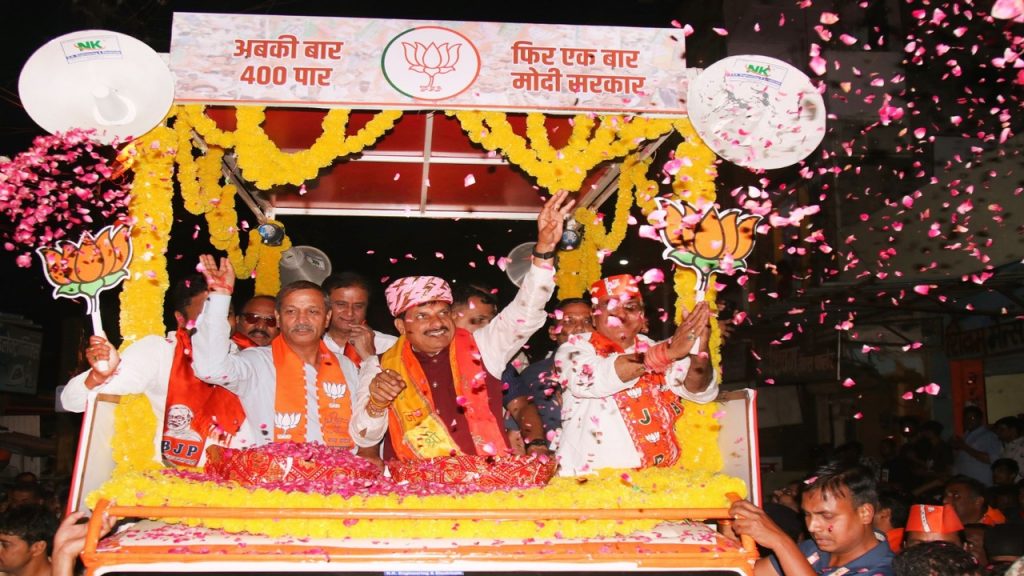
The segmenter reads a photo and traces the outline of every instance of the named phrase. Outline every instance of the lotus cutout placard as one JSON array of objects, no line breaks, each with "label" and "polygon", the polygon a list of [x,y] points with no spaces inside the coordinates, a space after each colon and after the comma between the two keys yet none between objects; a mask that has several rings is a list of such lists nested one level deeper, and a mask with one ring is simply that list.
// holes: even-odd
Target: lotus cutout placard
[{"label": "lotus cutout placard", "polygon": [[84,232],[78,242],[60,241],[51,247],[39,247],[36,252],[41,257],[45,278],[54,287],[53,298],[79,298],[85,300],[88,314],[92,317],[94,335],[105,336],[100,318],[99,294],[120,284],[129,274],[127,270],[132,256],[132,246],[130,238],[130,227],[123,225],[109,225],[96,233]]},{"label": "lotus cutout placard", "polygon": [[706,290],[710,275],[720,270],[739,271],[746,269],[746,258],[752,253],[755,241],[754,234],[761,217],[732,209],[720,212],[714,205],[704,213],[689,204],[661,198],[655,198],[659,208],[665,212],[665,225],[659,232],[662,241],[666,247],[663,258],[694,271],[697,276],[697,290],[702,293]]}]

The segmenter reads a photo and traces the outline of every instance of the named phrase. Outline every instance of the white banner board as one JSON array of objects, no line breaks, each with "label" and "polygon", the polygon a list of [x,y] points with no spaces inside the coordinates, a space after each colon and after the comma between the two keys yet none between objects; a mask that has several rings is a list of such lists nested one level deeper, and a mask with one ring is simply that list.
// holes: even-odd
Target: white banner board
[{"label": "white banner board", "polygon": [[219,14],[175,13],[169,65],[175,77],[175,101],[185,103],[372,109],[466,109],[568,113],[603,112],[681,116],[686,114],[687,74],[682,30],[666,29],[525,24]]}]

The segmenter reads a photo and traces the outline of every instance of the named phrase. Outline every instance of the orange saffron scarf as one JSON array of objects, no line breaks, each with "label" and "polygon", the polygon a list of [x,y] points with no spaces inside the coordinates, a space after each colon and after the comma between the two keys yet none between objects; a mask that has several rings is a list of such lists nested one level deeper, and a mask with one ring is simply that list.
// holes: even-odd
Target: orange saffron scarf
[{"label": "orange saffron scarf", "polygon": [[[422,459],[462,453],[445,426],[436,414],[429,383],[404,334],[392,347],[381,356],[381,368],[397,371],[408,386],[396,397],[389,412],[389,434],[398,459]],[[457,329],[448,351],[457,396],[465,399],[464,410],[477,455],[487,456],[506,453],[508,446],[503,429],[490,410],[486,383],[486,373],[475,341],[468,331]]]},{"label": "orange saffron scarf", "polygon": [[237,345],[240,350],[258,346],[254,341],[244,334],[237,332],[235,332],[231,335],[230,339]]},{"label": "orange saffron scarf", "polygon": [[176,333],[176,342],[168,385],[161,449],[163,460],[176,465],[195,466],[200,462],[203,449],[208,439],[215,443],[227,444],[238,431],[245,418],[245,413],[237,396],[225,388],[203,382],[195,376],[192,366],[192,347],[189,332],[180,328]]},{"label": "orange saffron scarf", "polygon": [[[613,395],[634,444],[641,456],[641,467],[670,467],[678,461],[680,450],[674,434],[675,421],[682,415],[683,407],[680,398],[665,386],[664,375],[647,371],[642,375],[636,385]],[[598,355],[603,357],[624,353],[624,349],[617,343],[597,332],[592,332],[590,341]]]},{"label": "orange saffron scarf", "polygon": [[355,364],[357,368],[361,367],[362,360],[359,354],[351,343],[346,343],[345,347],[343,352],[345,357],[349,358]]},{"label": "orange saffron scarf", "polygon": [[[307,437],[308,418],[306,402],[306,385],[304,363],[279,334],[271,343],[273,358],[276,374],[274,440],[282,442],[305,442]],[[316,390],[319,419],[324,443],[330,446],[350,448],[354,445],[349,435],[348,429],[351,416],[351,392],[337,359],[321,340],[319,343]]]}]

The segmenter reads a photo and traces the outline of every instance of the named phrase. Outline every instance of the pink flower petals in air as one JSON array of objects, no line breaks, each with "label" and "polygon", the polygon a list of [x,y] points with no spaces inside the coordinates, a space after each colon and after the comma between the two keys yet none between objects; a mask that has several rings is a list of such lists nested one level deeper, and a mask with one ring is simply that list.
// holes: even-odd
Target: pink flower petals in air
[{"label": "pink flower petals in air", "polygon": [[1024,0],[996,0],[993,5],[991,11],[991,16],[998,19],[1020,21],[1024,18]]},{"label": "pink flower petals in air", "polygon": [[653,268],[646,271],[643,275],[643,283],[649,285],[654,284],[658,284],[664,282],[665,278],[664,272],[658,268]]}]

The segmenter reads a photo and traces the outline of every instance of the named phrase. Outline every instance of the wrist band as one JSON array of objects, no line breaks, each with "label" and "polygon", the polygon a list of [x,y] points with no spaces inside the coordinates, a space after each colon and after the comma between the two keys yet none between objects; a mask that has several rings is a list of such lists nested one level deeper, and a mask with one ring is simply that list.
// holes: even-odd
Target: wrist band
[{"label": "wrist band", "polygon": [[376,400],[371,398],[366,408],[367,414],[374,418],[378,418],[383,416],[387,413],[388,407],[387,405],[380,405]]},{"label": "wrist band", "polygon": [[535,438],[524,443],[526,448],[534,447],[534,446],[547,448],[548,446],[547,441],[542,438]]},{"label": "wrist band", "polygon": [[207,287],[211,290],[217,289],[221,289],[225,291],[229,294],[233,294],[233,288],[225,283],[219,282],[209,282]]},{"label": "wrist band", "polygon": [[664,373],[667,368],[671,365],[672,361],[668,354],[668,345],[665,341],[651,347],[647,350],[644,356],[644,366],[648,371],[658,373]]},{"label": "wrist band", "polygon": [[532,256],[536,258],[545,260],[549,259],[553,259],[556,253],[556,249],[548,252],[537,252],[535,248],[532,252]]}]

